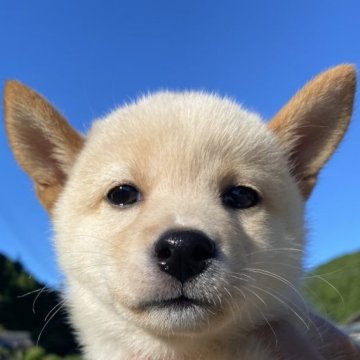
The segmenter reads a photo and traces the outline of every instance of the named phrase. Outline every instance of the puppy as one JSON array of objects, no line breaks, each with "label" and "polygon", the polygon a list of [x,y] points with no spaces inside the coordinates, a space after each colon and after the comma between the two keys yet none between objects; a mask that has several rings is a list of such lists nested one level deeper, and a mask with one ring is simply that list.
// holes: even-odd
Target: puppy
[{"label": "puppy", "polygon": [[310,82],[266,125],[259,117],[227,99],[199,92],[162,92],[147,96],[116,110],[103,119],[97,120],[86,138],[77,133],[45,99],[19,82],[8,81],[5,88],[5,104],[6,126],[11,146],[19,163],[33,180],[38,197],[53,219],[58,260],[66,278],[65,296],[72,323],[76,330],[86,360],[103,360],[268,359],[276,358],[253,331],[258,327],[283,318],[315,343],[314,328],[298,288],[301,279],[304,238],[304,203],[311,193],[321,169],[334,151],[346,131],[352,112],[356,78],[355,69],[349,65],[341,65],[325,72]]}]

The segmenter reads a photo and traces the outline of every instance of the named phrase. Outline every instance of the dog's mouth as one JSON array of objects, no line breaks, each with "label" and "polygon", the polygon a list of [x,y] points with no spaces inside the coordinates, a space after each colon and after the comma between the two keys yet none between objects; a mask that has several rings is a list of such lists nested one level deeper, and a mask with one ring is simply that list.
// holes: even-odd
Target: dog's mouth
[{"label": "dog's mouth", "polygon": [[215,317],[221,316],[221,310],[207,300],[200,298],[195,298],[182,294],[176,294],[175,297],[155,299],[148,301],[144,301],[135,308],[135,312],[141,321],[140,326],[150,329],[156,333],[168,336],[177,333],[184,335],[193,334],[208,329],[209,322]]},{"label": "dog's mouth", "polygon": [[181,296],[174,298],[152,301],[142,304],[143,309],[162,309],[181,310],[185,310],[190,308],[199,307],[208,307],[209,305],[208,303],[196,299],[190,298],[182,294]]}]

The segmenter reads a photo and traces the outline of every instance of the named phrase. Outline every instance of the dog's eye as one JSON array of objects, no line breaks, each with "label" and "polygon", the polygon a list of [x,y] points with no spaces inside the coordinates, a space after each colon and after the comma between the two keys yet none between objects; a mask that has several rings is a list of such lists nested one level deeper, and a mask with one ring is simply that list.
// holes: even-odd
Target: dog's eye
[{"label": "dog's eye", "polygon": [[141,193],[134,187],[130,185],[119,185],[119,186],[112,188],[107,194],[107,198],[110,203],[117,206],[124,207],[131,205],[140,200],[141,200]]},{"label": "dog's eye", "polygon": [[257,205],[260,201],[260,196],[256,191],[251,188],[244,186],[237,186],[229,189],[225,191],[222,195],[222,201],[225,206],[230,208],[237,209],[246,209]]}]

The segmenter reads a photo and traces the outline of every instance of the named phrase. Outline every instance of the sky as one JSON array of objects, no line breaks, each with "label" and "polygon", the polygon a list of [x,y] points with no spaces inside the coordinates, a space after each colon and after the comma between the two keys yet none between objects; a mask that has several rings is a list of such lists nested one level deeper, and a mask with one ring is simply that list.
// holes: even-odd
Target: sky
[{"label": "sky", "polygon": [[[334,65],[346,62],[360,66],[360,2],[356,0],[292,0],[226,0],[220,1],[172,0],[93,1],[89,0],[0,0],[0,84],[8,79],[18,79],[46,96],[69,120],[77,130],[86,133],[93,119],[102,116],[117,106],[136,98],[141,94],[162,89],[182,90],[187,89],[211,91],[232,97],[249,109],[258,112],[266,119],[270,119],[302,85],[318,73]],[[358,100],[350,129],[340,148],[321,174],[318,185],[307,205],[308,239],[306,266],[313,267],[337,256],[360,249],[360,124]],[[15,162],[6,139],[2,115],[0,115],[0,251],[10,257],[21,261],[33,275],[50,286],[58,286],[61,280],[52,248],[52,232],[50,220],[36,199],[31,182]]]}]

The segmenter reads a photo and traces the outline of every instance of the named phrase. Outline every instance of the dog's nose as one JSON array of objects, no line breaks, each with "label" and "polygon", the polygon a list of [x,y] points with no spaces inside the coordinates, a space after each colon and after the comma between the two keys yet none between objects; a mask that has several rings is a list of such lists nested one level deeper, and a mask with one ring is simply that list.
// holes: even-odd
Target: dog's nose
[{"label": "dog's nose", "polygon": [[174,277],[182,283],[191,278],[203,272],[208,267],[210,260],[216,256],[216,247],[214,242],[201,231],[190,230],[186,231],[170,231],[163,234],[155,245],[155,253],[160,269]]}]

